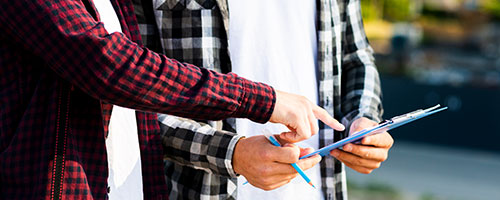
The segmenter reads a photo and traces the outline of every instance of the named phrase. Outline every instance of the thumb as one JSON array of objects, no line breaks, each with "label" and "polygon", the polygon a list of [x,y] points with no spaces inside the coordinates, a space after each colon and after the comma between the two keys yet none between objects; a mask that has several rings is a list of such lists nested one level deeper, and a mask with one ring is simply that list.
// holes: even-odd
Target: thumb
[{"label": "thumb", "polygon": [[299,142],[308,138],[311,137],[311,133],[310,124],[308,123],[300,125],[295,129],[289,129],[293,131],[285,132],[284,132],[280,134],[280,138],[289,143],[294,143]]},{"label": "thumb", "polygon": [[[278,141],[280,144],[284,144],[291,143],[291,144],[295,143],[294,136],[295,138],[296,133],[291,131],[287,131],[289,132],[283,132],[277,135],[275,135],[275,137]],[[290,139],[291,138],[293,139]]]}]

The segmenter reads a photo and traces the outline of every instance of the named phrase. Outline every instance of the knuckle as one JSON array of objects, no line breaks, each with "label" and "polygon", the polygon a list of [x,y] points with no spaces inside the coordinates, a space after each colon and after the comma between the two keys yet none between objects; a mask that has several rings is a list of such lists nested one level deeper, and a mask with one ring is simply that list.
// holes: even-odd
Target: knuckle
[{"label": "knuckle", "polygon": [[369,158],[373,155],[369,152],[365,152],[364,155],[365,158]]},{"label": "knuckle", "polygon": [[392,147],[394,143],[394,138],[393,140],[392,136],[389,135],[389,140],[390,144],[389,147]]},{"label": "knuckle", "polygon": [[388,153],[386,152],[382,155],[381,160],[382,162],[387,160],[388,158]]},{"label": "knuckle", "polygon": [[358,166],[362,166],[363,164],[362,160],[360,159],[354,159],[353,164],[357,165]]},{"label": "knuckle", "polygon": [[[307,136],[305,136],[301,134],[299,134],[301,135],[297,134],[296,139],[296,141],[301,141],[307,139]],[[306,131],[305,133],[307,133]]]},{"label": "knuckle", "polygon": [[360,156],[364,158],[368,158],[373,155],[372,154],[370,151],[366,150],[365,150],[358,148],[353,147],[353,151],[351,151],[355,154]]},{"label": "knuckle", "polygon": [[294,150],[293,150],[291,155],[292,157],[291,156],[291,161],[293,161],[295,163],[299,161],[300,151],[301,150],[297,147],[298,148],[294,148]]}]

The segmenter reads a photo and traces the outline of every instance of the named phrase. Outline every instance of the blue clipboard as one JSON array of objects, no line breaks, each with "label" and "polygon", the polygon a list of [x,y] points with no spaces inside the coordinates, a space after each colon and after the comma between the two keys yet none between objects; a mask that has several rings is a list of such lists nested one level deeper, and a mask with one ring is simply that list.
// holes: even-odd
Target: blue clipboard
[{"label": "blue clipboard", "polygon": [[389,120],[386,120],[378,125],[374,127],[368,128],[355,133],[350,136],[324,147],[317,150],[316,151],[301,157],[300,159],[306,158],[314,155],[318,154],[322,156],[328,155],[331,150],[344,146],[345,144],[358,142],[365,137],[376,134],[385,132],[387,131],[401,126],[419,119],[436,113],[447,109],[447,107],[440,108],[440,104],[427,109],[421,109],[402,115],[394,117]]}]

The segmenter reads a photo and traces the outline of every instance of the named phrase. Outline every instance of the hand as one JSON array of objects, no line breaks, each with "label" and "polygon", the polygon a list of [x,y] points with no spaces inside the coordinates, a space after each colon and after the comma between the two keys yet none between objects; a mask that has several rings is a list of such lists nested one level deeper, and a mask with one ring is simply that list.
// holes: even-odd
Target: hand
[{"label": "hand", "polygon": [[235,172],[244,176],[251,185],[266,190],[270,190],[275,189],[290,182],[294,178],[298,175],[298,174],[290,164],[296,162],[301,169],[306,170],[320,162],[321,158],[320,156],[315,156],[305,159],[299,161],[299,157],[312,152],[313,148],[301,149],[297,145],[290,144],[286,144],[282,147],[278,147],[271,144],[265,136],[260,135],[247,138],[240,139],[236,145],[232,160],[233,164],[233,168]]},{"label": "hand", "polygon": [[[343,150],[338,149],[332,150],[330,154],[342,162],[347,166],[358,172],[365,174],[369,174],[375,169],[379,168],[382,162],[386,160],[388,156],[388,150],[393,146],[394,141],[390,134],[386,132],[377,134],[366,137],[361,140],[361,144],[347,144],[343,146]],[[350,134],[354,133],[363,129],[375,126],[377,125],[377,122],[370,120],[363,117],[355,120],[352,124],[350,130]]]},{"label": "hand", "polygon": [[318,127],[317,118],[334,129],[340,131],[344,130],[344,126],[327,113],[327,111],[314,104],[304,97],[297,95],[276,90],[276,104],[269,122],[285,124],[292,132],[286,132],[281,134],[281,138],[291,143],[295,143],[308,138],[318,132]]}]

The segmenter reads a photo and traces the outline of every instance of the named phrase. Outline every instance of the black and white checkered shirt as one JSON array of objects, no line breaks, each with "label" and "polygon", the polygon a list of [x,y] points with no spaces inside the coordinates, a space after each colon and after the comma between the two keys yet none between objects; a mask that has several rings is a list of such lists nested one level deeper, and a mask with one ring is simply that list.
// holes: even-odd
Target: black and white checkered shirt
[{"label": "black and white checkered shirt", "polygon": [[[377,121],[381,121],[382,109],[379,76],[374,64],[373,51],[367,40],[363,27],[359,0],[317,0],[318,74],[319,104],[348,127],[353,120],[363,116]],[[165,161],[165,175],[171,199],[236,199],[237,179],[231,161],[235,145],[241,137],[234,132],[234,120],[230,119],[220,122],[198,122],[167,115],[158,115],[162,127]],[[143,40],[147,47],[181,61],[226,73],[231,71],[231,64],[228,49],[228,38],[229,12],[226,0],[134,0],[135,7]],[[326,199],[347,199],[344,165],[333,157],[327,156],[321,162],[322,190]],[[319,142],[321,147],[347,136],[344,132],[334,134],[332,129],[320,123]]]}]

